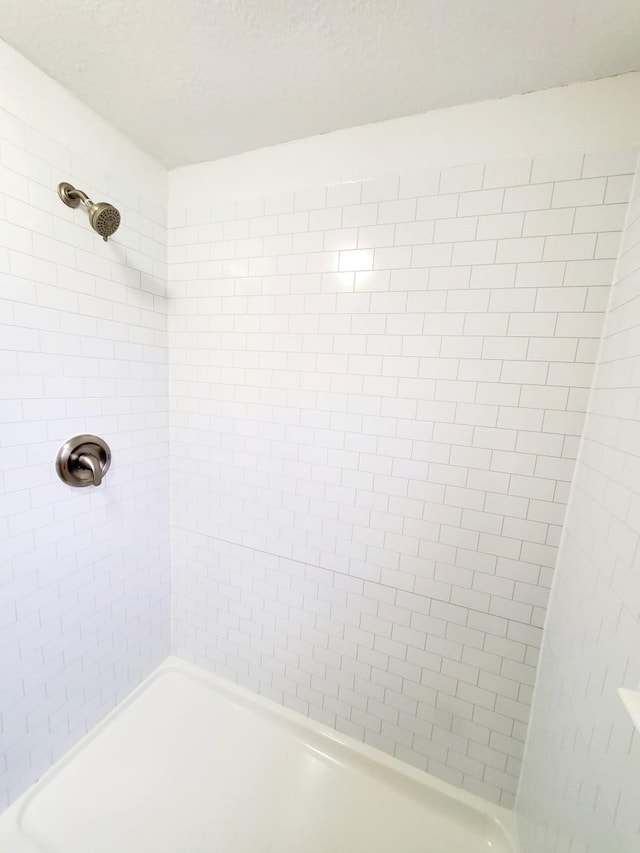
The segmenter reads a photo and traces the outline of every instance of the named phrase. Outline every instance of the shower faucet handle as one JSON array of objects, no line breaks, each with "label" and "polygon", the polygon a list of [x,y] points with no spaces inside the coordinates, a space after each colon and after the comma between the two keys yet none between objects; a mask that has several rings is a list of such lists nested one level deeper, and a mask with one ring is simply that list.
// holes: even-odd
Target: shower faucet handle
[{"label": "shower faucet handle", "polygon": [[100,486],[111,464],[111,450],[105,441],[96,435],[81,434],[67,440],[60,448],[56,457],[56,468],[59,478],[72,487],[84,487],[89,485]]},{"label": "shower faucet handle", "polygon": [[80,455],[72,454],[71,460],[75,461],[77,466],[89,470],[92,476],[93,486],[99,486],[102,482],[102,478],[103,478],[101,461],[98,454],[94,455],[87,452]]}]

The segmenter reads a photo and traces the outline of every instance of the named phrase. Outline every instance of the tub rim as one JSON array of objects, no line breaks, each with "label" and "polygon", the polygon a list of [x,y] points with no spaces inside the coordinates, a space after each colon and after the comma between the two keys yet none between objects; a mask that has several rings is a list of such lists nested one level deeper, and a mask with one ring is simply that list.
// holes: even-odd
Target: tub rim
[{"label": "tub rim", "polygon": [[[235,704],[268,717],[274,724],[300,735],[308,748],[317,748],[330,758],[331,751],[356,758],[356,765],[385,770],[434,794],[447,811],[462,809],[472,812],[477,822],[486,826],[486,833],[494,839],[497,835],[515,853],[519,851],[516,820],[513,812],[415,767],[370,745],[253,691],[249,688],[216,674],[205,668],[174,655],[169,655],[156,667],[120,702],[111,710],[0,815],[0,842],[8,831],[7,841],[22,843],[22,849],[16,853],[46,853],[45,849],[31,836],[23,825],[23,819],[31,802],[46,785],[51,781],[154,683],[165,676],[175,674],[200,683]],[[322,744],[330,748],[326,753],[322,748]]]}]

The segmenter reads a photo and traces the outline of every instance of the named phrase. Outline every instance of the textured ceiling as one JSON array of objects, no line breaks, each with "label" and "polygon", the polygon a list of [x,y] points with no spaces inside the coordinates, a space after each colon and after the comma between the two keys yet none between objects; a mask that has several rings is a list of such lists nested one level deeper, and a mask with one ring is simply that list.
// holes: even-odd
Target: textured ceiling
[{"label": "textured ceiling", "polygon": [[640,69],[640,0],[106,0],[0,0],[0,36],[168,167],[214,159],[302,137],[447,106],[557,86]]}]

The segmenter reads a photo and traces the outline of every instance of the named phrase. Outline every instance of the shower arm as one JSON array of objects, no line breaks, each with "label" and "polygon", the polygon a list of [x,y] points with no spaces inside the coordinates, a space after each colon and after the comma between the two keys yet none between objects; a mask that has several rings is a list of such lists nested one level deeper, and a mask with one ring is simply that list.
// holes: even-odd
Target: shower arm
[{"label": "shower arm", "polygon": [[70,185],[65,185],[61,196],[63,201],[70,207],[78,207],[81,201],[86,206],[93,204],[93,203],[86,193],[73,187]]}]

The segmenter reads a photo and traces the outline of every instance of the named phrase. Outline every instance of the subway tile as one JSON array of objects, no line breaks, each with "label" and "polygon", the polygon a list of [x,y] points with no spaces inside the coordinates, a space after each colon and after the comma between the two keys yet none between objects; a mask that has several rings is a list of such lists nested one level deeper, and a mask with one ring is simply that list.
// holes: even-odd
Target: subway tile
[{"label": "subway tile", "polygon": [[326,200],[326,204],[327,208],[336,207],[336,208],[348,205],[359,204],[361,201],[362,183],[358,182],[347,182],[327,187]]},{"label": "subway tile", "polygon": [[578,207],[586,205],[598,205],[603,203],[606,186],[606,178],[592,178],[573,181],[561,181],[554,186],[552,205],[555,208]]},{"label": "subway tile", "polygon": [[569,260],[577,260],[593,258],[595,250],[596,238],[595,234],[579,234],[581,235],[561,236],[550,236],[545,239],[543,261]]},{"label": "subway tile", "polygon": [[[155,209],[141,197],[138,227],[127,237],[126,262],[116,267],[74,230],[58,231],[66,210],[34,216],[18,172],[11,172],[4,211],[25,251],[11,245],[5,261],[22,288],[6,318],[21,377],[19,406],[12,397],[1,413],[18,424],[12,434],[16,447],[28,447],[30,507],[16,503],[9,515],[16,560],[45,566],[60,575],[61,607],[67,607],[80,578],[89,577],[82,595],[95,606],[107,540],[124,543],[114,580],[124,577],[141,596],[117,614],[133,631],[126,672],[107,685],[106,697],[123,696],[168,650],[167,442],[171,438],[173,574],[173,652],[475,791],[510,802],[517,778],[540,633],[583,413],[580,392],[591,383],[598,339],[626,200],[622,156],[570,156],[457,168],[305,190],[253,201],[208,199],[195,211],[172,213],[169,316],[172,425],[167,427],[165,301],[129,299],[164,266],[164,232],[149,238]],[[138,527],[134,538],[127,519],[88,513],[85,555],[76,559],[47,513],[51,492],[47,444],[61,442],[76,417],[89,425],[110,424],[122,455],[135,460],[144,444],[143,469],[123,468],[117,484]],[[12,161],[43,178],[52,167],[41,147]],[[54,381],[83,383],[88,402],[58,403]],[[631,548],[622,528],[611,526],[619,560]],[[36,650],[46,642],[23,613],[24,628]],[[114,636],[106,605],[98,611],[105,636]],[[53,376],[42,383],[36,356],[44,357]],[[71,505],[61,495],[54,511],[70,519]],[[24,530],[29,509],[41,519],[37,531]],[[44,592],[32,605],[56,608]],[[155,546],[142,556],[140,533]],[[1,486],[25,487],[3,477]]]},{"label": "subway tile", "polygon": [[607,232],[611,231],[620,232],[624,224],[626,209],[626,204],[606,204],[592,207],[582,207],[576,210],[572,233],[584,233]]},{"label": "subway tile", "polygon": [[497,263],[512,263],[535,262],[542,260],[543,256],[544,240],[540,237],[522,237],[524,238],[502,239],[498,241],[496,259]]},{"label": "subway tile", "polygon": [[378,207],[378,224],[409,222],[416,220],[416,199],[404,199],[396,201],[381,201]]},{"label": "subway tile", "polygon": [[540,210],[545,210],[551,207],[551,203],[554,187],[553,183],[544,183],[539,185],[523,186],[509,188],[504,191],[503,212],[524,212]]},{"label": "subway tile", "polygon": [[366,181],[362,183],[362,202],[381,202],[398,199],[400,178],[395,176]]},{"label": "subway tile", "polygon": [[522,235],[524,216],[520,213],[506,213],[479,217],[478,221],[477,240],[488,239],[518,237]]},{"label": "subway tile", "polygon": [[584,155],[580,154],[568,154],[564,155],[534,158],[533,163],[531,177],[531,184],[545,183],[550,181],[567,182],[572,179],[579,178],[581,174],[584,159]]},{"label": "subway tile", "polygon": [[442,171],[440,177],[440,183],[439,190],[440,194],[467,192],[481,189],[484,171],[484,167],[481,163],[477,165],[461,166],[451,167]]},{"label": "subway tile", "polygon": [[506,187],[524,185],[529,184],[531,173],[532,161],[527,159],[520,160],[500,161],[493,163],[489,163],[485,165],[483,186],[488,189],[494,187]]},{"label": "subway tile", "polygon": [[416,213],[416,220],[435,220],[456,217],[458,213],[458,195],[455,193],[449,193],[444,195],[423,197],[418,199]]},{"label": "subway tile", "polygon": [[[1,271],[15,275],[14,310],[2,320],[10,322],[2,342],[15,348],[14,370],[22,373],[19,385],[0,380],[3,399],[4,445],[11,447],[12,469],[1,473],[0,501],[9,523],[0,520],[4,556],[9,562],[7,595],[16,600],[11,636],[1,657],[7,685],[19,685],[20,697],[0,710],[3,750],[23,758],[5,768],[0,797],[3,806],[27,787],[138,684],[169,653],[170,583],[169,563],[168,396],[165,253],[169,242],[185,252],[175,255],[177,263],[201,256],[198,228],[180,217],[171,241],[167,239],[164,207],[157,204],[166,189],[160,175],[121,161],[124,172],[130,171],[125,184],[104,172],[98,151],[86,163],[57,141],[30,128],[20,135],[14,122],[1,122],[0,135],[14,146],[3,150],[1,208],[5,220],[1,232],[13,249]],[[52,471],[56,450],[70,434],[101,432],[112,447],[115,465],[96,496],[79,495],[59,482]],[[88,178],[123,210],[123,225],[108,246],[89,230],[85,217],[59,205],[51,176],[60,170]],[[76,683],[75,694],[65,695],[59,685]],[[22,479],[12,476],[15,463],[25,466]],[[38,658],[38,679],[27,677]],[[121,511],[114,514],[105,508],[116,501]],[[14,436],[10,422],[16,417],[21,423]],[[131,185],[135,187],[135,211],[131,209]]]}]

